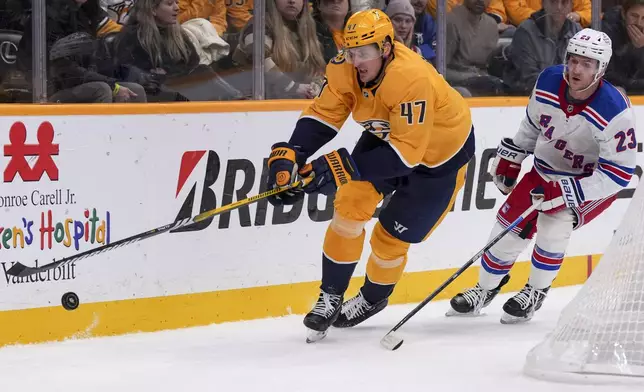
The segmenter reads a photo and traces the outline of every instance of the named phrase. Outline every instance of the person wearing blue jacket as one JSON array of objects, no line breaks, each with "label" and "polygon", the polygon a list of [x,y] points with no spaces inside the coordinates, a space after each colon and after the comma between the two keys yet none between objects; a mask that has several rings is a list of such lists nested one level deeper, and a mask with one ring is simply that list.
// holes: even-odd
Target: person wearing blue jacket
[{"label": "person wearing blue jacket", "polygon": [[[435,20],[427,10],[427,6],[428,0],[409,0],[414,9],[416,19],[413,33],[412,46],[416,46],[420,51],[423,57],[424,58],[435,66],[436,64],[436,54],[435,50],[436,46],[436,36],[437,26]],[[382,10],[386,10],[391,0],[385,0],[385,6]]]},{"label": "person wearing blue jacket", "polygon": [[435,46],[436,48],[436,32],[437,26],[432,16],[427,10],[427,6],[428,0],[410,0],[416,15],[416,22],[414,28],[414,38],[413,42],[421,51],[423,57],[435,65],[436,57]]}]

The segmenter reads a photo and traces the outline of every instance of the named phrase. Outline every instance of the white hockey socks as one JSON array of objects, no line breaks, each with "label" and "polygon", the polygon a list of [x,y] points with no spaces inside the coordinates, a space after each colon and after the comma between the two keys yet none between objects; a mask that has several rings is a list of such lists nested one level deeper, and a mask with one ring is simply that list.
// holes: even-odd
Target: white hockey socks
[{"label": "white hockey socks", "polygon": [[558,273],[561,266],[568,243],[572,232],[574,216],[570,210],[564,210],[554,214],[548,214],[540,213],[537,222],[538,231],[536,237],[536,243],[532,252],[530,277],[528,283],[536,289],[543,289],[551,286]]},{"label": "white hockey socks", "polygon": [[557,275],[564,257],[564,253],[549,252],[542,249],[537,245],[535,245],[531,259],[531,269],[528,283],[533,287],[537,289],[543,289],[550,286]]},{"label": "white hockey socks", "polygon": [[[479,284],[483,289],[490,290],[497,288],[503,278],[511,269],[520,253],[525,249],[529,241],[521,238],[511,231],[482,256],[479,277]],[[500,223],[495,222],[489,238],[493,238],[505,228]]]}]

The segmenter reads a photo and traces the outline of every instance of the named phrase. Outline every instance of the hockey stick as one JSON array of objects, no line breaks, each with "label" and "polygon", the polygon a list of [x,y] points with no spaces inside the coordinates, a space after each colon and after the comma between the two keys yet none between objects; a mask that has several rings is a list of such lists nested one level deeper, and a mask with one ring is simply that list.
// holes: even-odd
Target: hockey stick
[{"label": "hockey stick", "polygon": [[513,222],[490,241],[475,255],[469,260],[439,287],[433,292],[410,312],[395,326],[381,339],[381,345],[392,351],[398,349],[404,342],[402,338],[396,336],[394,333],[412,317],[440,293],[488,250],[504,237],[508,233],[539,207],[543,199],[539,198]]},{"label": "hockey stick", "polygon": [[256,202],[266,198],[286,191],[304,187],[313,180],[313,175],[283,187],[276,188],[242,200],[214,209],[206,211],[192,218],[187,218],[141,233],[125,238],[115,242],[92,249],[37,267],[37,259],[36,262],[36,267],[28,267],[18,261],[6,271],[6,274],[19,277],[24,277],[56,268],[86,258],[162,234],[189,224],[201,222],[212,217],[225,213]]}]

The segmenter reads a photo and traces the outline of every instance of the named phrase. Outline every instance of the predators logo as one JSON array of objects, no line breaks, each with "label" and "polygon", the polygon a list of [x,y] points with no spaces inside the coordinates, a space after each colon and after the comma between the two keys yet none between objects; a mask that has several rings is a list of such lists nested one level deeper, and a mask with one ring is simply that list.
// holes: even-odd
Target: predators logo
[{"label": "predators logo", "polygon": [[367,131],[381,139],[385,141],[389,141],[390,130],[390,123],[387,121],[379,119],[375,119],[371,120],[367,120],[358,123]]},{"label": "predators logo", "polygon": [[341,64],[345,62],[345,58],[344,53],[343,51],[340,51],[335,57],[330,60],[331,63],[336,64]]},{"label": "predators logo", "polygon": [[111,19],[120,24],[125,24],[134,5],[134,0],[101,0],[101,5]]}]

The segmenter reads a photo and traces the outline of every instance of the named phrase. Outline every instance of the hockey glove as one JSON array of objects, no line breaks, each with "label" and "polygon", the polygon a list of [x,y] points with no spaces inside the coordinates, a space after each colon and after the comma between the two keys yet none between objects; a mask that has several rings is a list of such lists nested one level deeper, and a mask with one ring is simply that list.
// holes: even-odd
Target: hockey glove
[{"label": "hockey glove", "polygon": [[564,178],[556,182],[549,182],[532,190],[531,194],[534,200],[538,198],[542,200],[539,210],[546,213],[554,213],[559,211],[566,207],[578,207],[583,201],[583,199],[578,191],[574,179],[570,178]]},{"label": "hockey glove", "polygon": [[359,180],[360,176],[352,157],[344,147],[317,158],[300,170],[299,174],[305,178],[314,173],[315,177],[313,181],[303,188],[306,193],[318,192],[328,196],[334,194],[339,186],[346,184],[350,181],[355,180]]},{"label": "hockey glove", "polygon": [[508,195],[513,189],[516,184],[521,168],[522,161],[529,155],[528,151],[522,149],[514,144],[511,138],[503,138],[497,149],[497,153],[490,170],[494,183],[497,187],[504,195]]},{"label": "hockey glove", "polygon": [[[289,185],[297,180],[298,163],[306,160],[293,146],[287,143],[277,143],[272,146],[272,150],[267,163],[269,171],[267,182],[267,189],[272,189],[278,187]],[[290,205],[295,204],[305,196],[301,189],[295,189],[293,190],[285,191],[267,198],[273,206]]]}]

